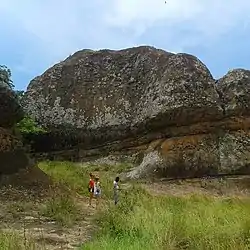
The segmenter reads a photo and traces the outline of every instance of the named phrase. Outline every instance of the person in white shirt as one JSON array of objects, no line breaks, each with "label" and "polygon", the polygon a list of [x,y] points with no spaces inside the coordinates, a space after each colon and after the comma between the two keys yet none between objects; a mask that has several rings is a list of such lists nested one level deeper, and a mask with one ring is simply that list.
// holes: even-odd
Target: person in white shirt
[{"label": "person in white shirt", "polygon": [[99,203],[99,199],[101,195],[101,188],[100,179],[97,175],[95,178],[94,194],[96,199],[96,205],[97,207]]},{"label": "person in white shirt", "polygon": [[114,197],[114,201],[116,206],[117,205],[119,198],[119,190],[120,190],[118,185],[119,179],[120,181],[119,177],[116,177],[113,183]]}]

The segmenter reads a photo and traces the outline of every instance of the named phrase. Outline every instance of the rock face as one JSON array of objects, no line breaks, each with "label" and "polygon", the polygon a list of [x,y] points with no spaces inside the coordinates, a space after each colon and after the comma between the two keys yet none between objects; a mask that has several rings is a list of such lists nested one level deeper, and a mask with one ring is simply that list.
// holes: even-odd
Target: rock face
[{"label": "rock face", "polygon": [[15,135],[13,131],[13,127],[18,121],[22,119],[23,115],[23,112],[17,101],[16,97],[15,97],[13,92],[6,86],[0,85],[0,113],[1,111],[0,124],[0,174],[9,174],[16,173],[19,169],[27,167],[29,164],[29,159],[25,153],[23,149],[22,143],[19,138]]},{"label": "rock face", "polygon": [[223,103],[225,110],[225,114],[228,116],[249,116],[250,114],[250,72],[249,70],[237,69],[238,70],[233,70],[229,72],[225,76],[218,80],[218,88],[219,90],[222,94],[223,99]]},{"label": "rock face", "polygon": [[[94,154],[130,151],[134,153],[139,152],[145,154],[140,166],[130,173],[130,177],[139,177],[152,173],[168,176],[196,176],[223,173],[249,172],[248,162],[250,162],[249,145],[249,105],[250,71],[242,70],[234,70],[216,82],[206,66],[196,57],[186,54],[174,54],[150,47],[142,46],[118,51],[106,50],[97,51],[87,50],[80,51],[49,69],[45,73],[31,81],[24,99],[26,111],[39,122],[51,130],[49,138],[55,137],[52,150],[62,150],[58,146],[60,138],[69,138],[62,148],[67,149],[78,148],[77,154],[79,158],[88,156],[95,150]],[[94,148],[99,148],[98,153]]]},{"label": "rock face", "polygon": [[139,133],[148,133],[148,131],[157,131],[161,128],[172,125],[179,126],[202,121],[209,121],[211,117],[218,119],[222,116],[222,111],[212,76],[206,67],[195,57],[184,54],[174,55],[161,50],[157,50],[150,47],[140,47],[119,51],[80,51],[48,70],[41,76],[34,79],[29,85],[26,96],[26,108],[29,114],[36,118],[41,123],[51,128],[70,129],[80,129],[90,133],[90,138],[97,137],[98,143],[111,141],[129,137]]}]

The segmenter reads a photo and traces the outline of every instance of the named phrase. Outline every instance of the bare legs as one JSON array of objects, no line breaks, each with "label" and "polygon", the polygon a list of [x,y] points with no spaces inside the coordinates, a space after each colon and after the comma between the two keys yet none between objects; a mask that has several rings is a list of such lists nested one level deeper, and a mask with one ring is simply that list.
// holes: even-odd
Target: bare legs
[{"label": "bare legs", "polygon": [[93,197],[94,193],[92,192],[90,192],[89,202],[89,206],[93,205],[92,204]]},{"label": "bare legs", "polygon": [[116,206],[117,204],[119,199],[118,195],[118,191],[116,189],[114,192],[114,200]]},{"label": "bare legs", "polygon": [[98,194],[96,197],[96,208],[98,208],[99,204],[99,198],[100,198]]}]

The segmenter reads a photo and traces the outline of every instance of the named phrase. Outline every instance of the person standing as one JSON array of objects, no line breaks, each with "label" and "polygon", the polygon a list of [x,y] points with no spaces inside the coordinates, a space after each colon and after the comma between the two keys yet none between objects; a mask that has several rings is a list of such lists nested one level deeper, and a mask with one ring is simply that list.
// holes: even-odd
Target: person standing
[{"label": "person standing", "polygon": [[119,200],[119,189],[120,191],[119,186],[118,184],[120,179],[119,177],[116,177],[113,183],[114,197],[114,202],[116,206]]},{"label": "person standing", "polygon": [[94,175],[91,173],[89,174],[90,178],[88,186],[89,196],[89,206],[91,206],[93,197],[94,197],[94,187],[95,189]]},{"label": "person standing", "polygon": [[95,182],[94,193],[96,200],[96,208],[99,204],[99,200],[101,195],[101,187],[100,180],[99,176],[96,176],[95,178]]}]

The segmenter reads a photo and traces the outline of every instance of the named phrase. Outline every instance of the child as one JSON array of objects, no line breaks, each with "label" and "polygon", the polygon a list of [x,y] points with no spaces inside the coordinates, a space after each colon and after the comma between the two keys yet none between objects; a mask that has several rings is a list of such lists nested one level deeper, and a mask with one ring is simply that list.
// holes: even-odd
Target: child
[{"label": "child", "polygon": [[119,179],[119,177],[116,177],[113,183],[114,197],[114,201],[116,206],[117,205],[119,198],[118,191],[120,190],[118,185]]},{"label": "child", "polygon": [[94,193],[96,200],[96,205],[97,207],[99,203],[99,199],[101,195],[101,187],[99,179],[100,181],[100,179],[97,175],[95,178],[95,189]]},{"label": "child", "polygon": [[89,200],[89,206],[91,206],[91,204],[94,194],[94,188],[95,184],[94,179],[94,175],[91,173],[89,174],[90,178],[88,186],[88,190],[90,195]]}]

